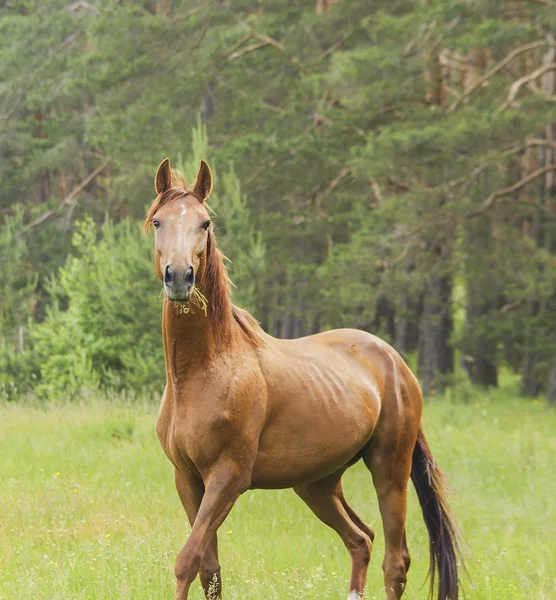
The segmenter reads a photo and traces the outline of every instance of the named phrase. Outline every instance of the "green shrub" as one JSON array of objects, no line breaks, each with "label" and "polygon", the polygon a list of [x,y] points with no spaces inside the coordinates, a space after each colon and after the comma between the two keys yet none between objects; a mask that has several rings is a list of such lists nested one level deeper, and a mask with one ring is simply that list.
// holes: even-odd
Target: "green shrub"
[{"label": "green shrub", "polygon": [[[116,225],[106,220],[97,242],[97,228],[89,217],[81,223],[72,240],[79,256],[70,258],[57,279],[50,284],[50,292],[54,301],[43,323],[36,325],[32,332],[33,349],[40,362],[40,383],[37,390],[41,395],[50,396],[56,392],[74,393],[84,388],[125,388],[142,389],[154,386],[162,387],[164,376],[162,347],[160,336],[160,319],[161,303],[160,286],[153,275],[152,258],[152,241],[141,233],[139,225],[126,220]],[[61,302],[67,303],[67,311],[60,308]]]}]

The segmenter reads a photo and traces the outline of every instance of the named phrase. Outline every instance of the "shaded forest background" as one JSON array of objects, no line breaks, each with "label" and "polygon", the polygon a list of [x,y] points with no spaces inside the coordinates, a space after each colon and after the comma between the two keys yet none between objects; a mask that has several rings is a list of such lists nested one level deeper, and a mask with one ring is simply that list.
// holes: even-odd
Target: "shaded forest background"
[{"label": "shaded forest background", "polygon": [[83,388],[161,389],[164,374],[160,332],[160,287],[152,269],[152,239],[140,233],[140,224],[152,196],[156,165],[166,156],[191,179],[202,156],[212,165],[216,184],[211,200],[219,242],[230,259],[235,301],[253,312],[267,331],[278,337],[296,337],[332,327],[359,327],[386,338],[417,371],[426,394],[435,394],[463,377],[483,386],[496,386],[502,369],[520,374],[520,393],[556,399],[556,11],[552,0],[388,0],[235,0],[3,0],[0,9],[0,395],[11,399],[30,391],[44,397],[79,394]]}]

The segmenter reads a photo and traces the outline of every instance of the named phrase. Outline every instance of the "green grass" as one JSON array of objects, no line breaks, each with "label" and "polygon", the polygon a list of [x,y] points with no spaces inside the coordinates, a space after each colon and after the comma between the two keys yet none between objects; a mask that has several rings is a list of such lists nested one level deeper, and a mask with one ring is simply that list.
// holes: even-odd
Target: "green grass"
[{"label": "green grass", "polygon": [[[0,407],[0,599],[169,600],[174,597],[173,562],[189,530],[174,488],[172,470],[160,449],[154,431],[155,409],[144,406],[112,405],[94,401],[78,407],[52,407],[45,409],[8,405]],[[424,427],[436,458],[445,471],[452,490],[452,504],[466,540],[464,548],[470,578],[464,582],[468,599],[556,599],[556,515],[554,459],[556,455],[556,414],[540,402],[521,401],[504,392],[480,393],[467,404],[449,403],[439,397],[425,406]],[[349,572],[348,556],[338,537],[319,522],[290,490],[249,492],[240,499],[219,533],[226,599],[345,599]],[[357,465],[344,477],[346,497],[365,520],[374,526],[377,532],[369,573],[367,598],[383,599],[381,566],[383,547],[381,526],[370,477],[362,465]],[[423,584],[428,566],[428,542],[414,491],[411,487],[408,521],[408,544],[413,559],[405,599],[424,599],[429,588]],[[199,584],[194,583],[191,598],[202,599]]]}]

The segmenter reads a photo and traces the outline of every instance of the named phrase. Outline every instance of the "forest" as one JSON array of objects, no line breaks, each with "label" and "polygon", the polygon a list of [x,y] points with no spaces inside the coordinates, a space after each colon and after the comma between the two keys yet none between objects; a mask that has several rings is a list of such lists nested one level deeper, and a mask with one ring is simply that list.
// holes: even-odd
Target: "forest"
[{"label": "forest", "polygon": [[416,371],[426,396],[460,385],[498,386],[502,376],[515,375],[521,396],[541,396],[556,404],[556,9],[549,0],[167,0],[1,0],[0,13],[0,399],[14,400],[24,396],[77,398],[85,390],[162,391],[165,365],[160,337],[161,285],[153,273],[151,236],[140,231],[145,212],[154,197],[153,180],[157,165],[166,157],[192,181],[202,157],[210,163],[215,181],[210,200],[218,243],[228,257],[235,303],[251,311],[267,333],[290,339],[334,327],[355,327],[375,333],[393,345]]}]

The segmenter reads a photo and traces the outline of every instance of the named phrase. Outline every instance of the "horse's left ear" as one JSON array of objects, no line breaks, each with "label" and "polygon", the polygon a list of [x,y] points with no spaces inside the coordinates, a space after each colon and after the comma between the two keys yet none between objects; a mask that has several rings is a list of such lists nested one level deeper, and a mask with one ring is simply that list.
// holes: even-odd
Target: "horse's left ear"
[{"label": "horse's left ear", "polygon": [[155,191],[157,194],[161,194],[168,190],[172,185],[172,178],[171,173],[170,162],[169,158],[165,158],[160,164],[157,170],[155,178]]},{"label": "horse's left ear", "polygon": [[204,203],[210,194],[212,189],[212,174],[209,165],[203,160],[201,160],[199,169],[193,189],[193,193]]}]

